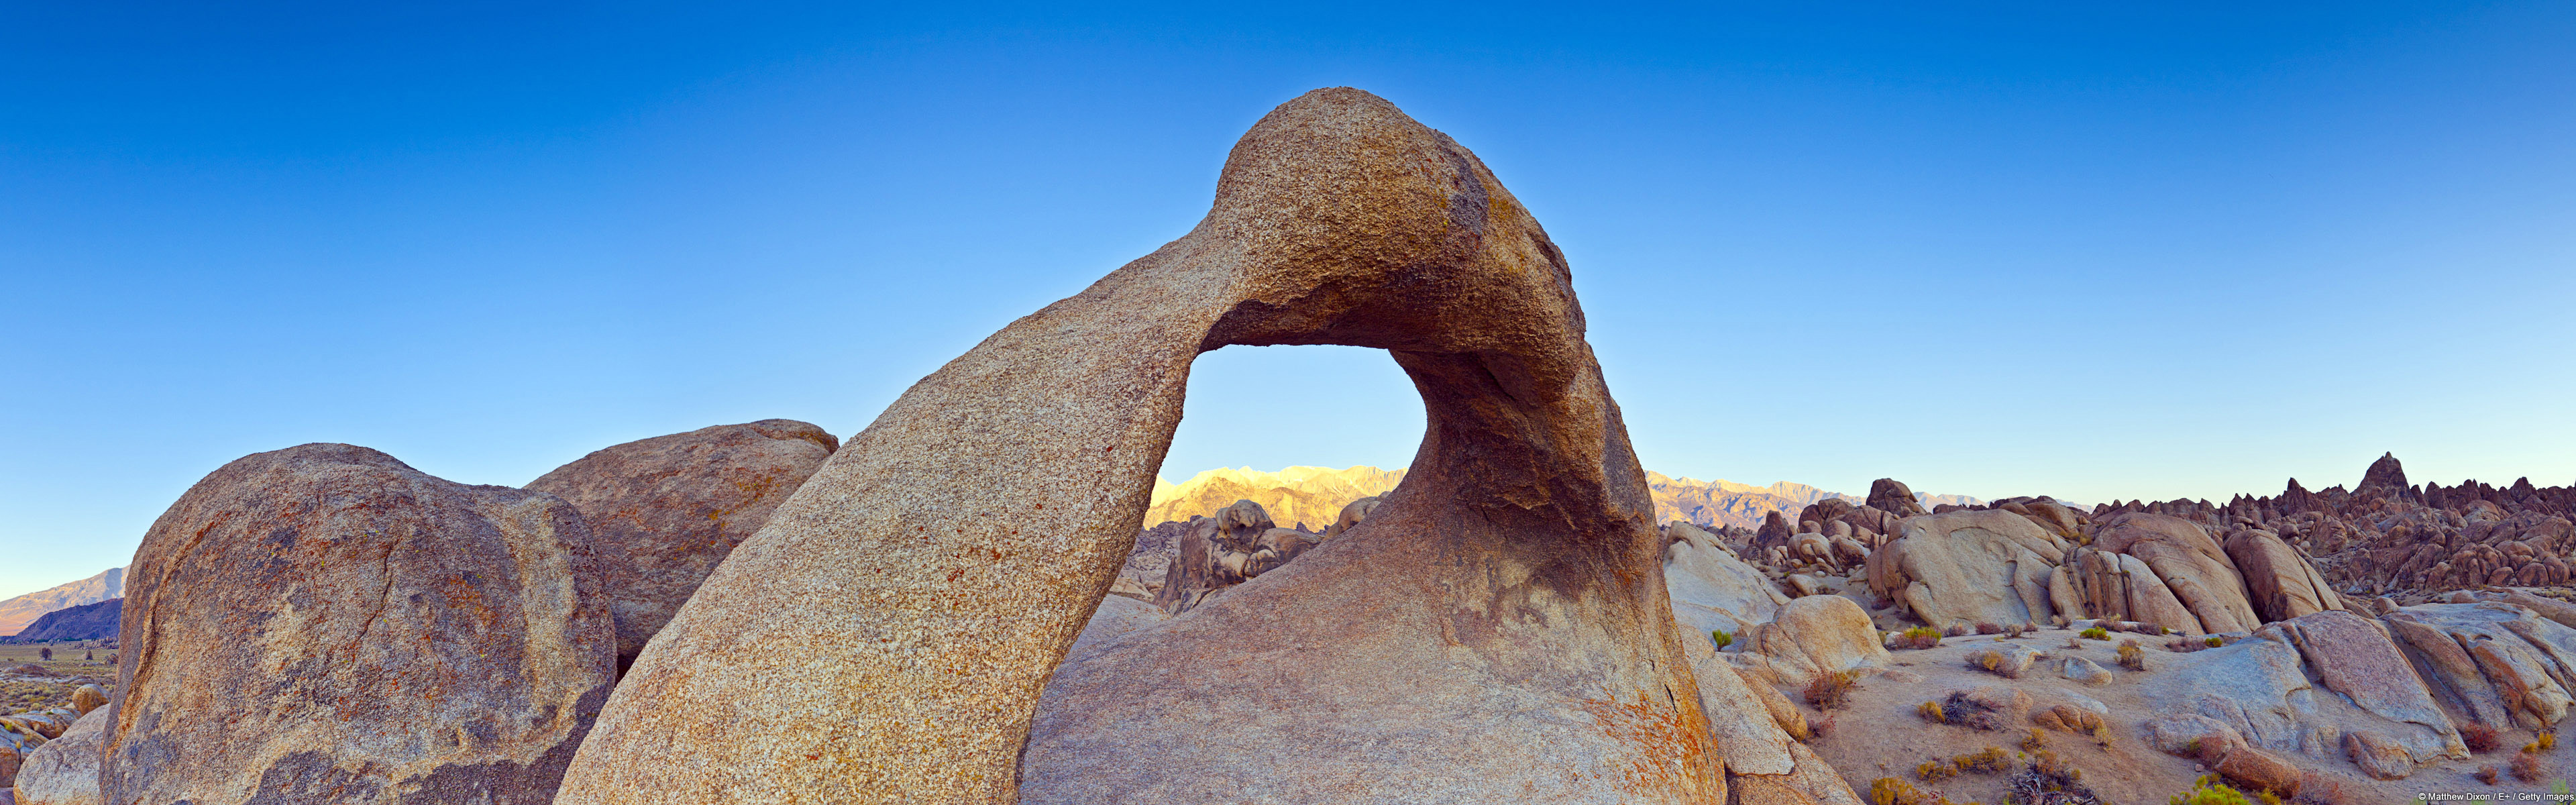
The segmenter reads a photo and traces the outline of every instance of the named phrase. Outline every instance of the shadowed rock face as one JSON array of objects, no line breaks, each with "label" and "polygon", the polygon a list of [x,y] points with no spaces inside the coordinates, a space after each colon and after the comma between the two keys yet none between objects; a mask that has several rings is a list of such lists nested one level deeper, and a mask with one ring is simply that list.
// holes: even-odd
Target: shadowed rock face
[{"label": "shadowed rock face", "polygon": [[717,426],[625,443],[597,451],[532,481],[526,488],[559,496],[579,509],[590,528],[617,632],[619,666],[627,666],[737,543],[751,535],[838,447],[838,440],[817,426],[792,420],[773,419],[743,424]]},{"label": "shadowed rock face", "polygon": [[578,512],[552,495],[494,486],[466,486],[425,475],[378,451],[338,444],[310,444],[235,460],[198,483],[154,523],[131,565],[121,638],[121,687],[106,740],[101,786],[107,801],[124,805],[275,803],[546,803],[612,684],[614,633]]},{"label": "shadowed rock face", "polygon": [[[1121,801],[1151,793],[1177,801],[1720,802],[1724,781],[1666,600],[1646,483],[1588,346],[1566,263],[1537,224],[1468,151],[1367,92],[1329,88],[1304,95],[1269,114],[1232,150],[1210,215],[1187,236],[1008,327],[913,387],[839,453],[709,578],[624,681],[567,776],[560,802],[1012,802],[1037,696],[1125,558],[1179,416],[1191,359],[1223,345],[1341,344],[1388,349],[1423,393],[1429,428],[1408,476],[1363,523],[1188,614],[1099,644],[1055,680],[1066,697],[1120,701],[1099,720],[1054,725],[1028,749],[1029,801]],[[727,704],[723,720],[695,711],[709,701]]]}]

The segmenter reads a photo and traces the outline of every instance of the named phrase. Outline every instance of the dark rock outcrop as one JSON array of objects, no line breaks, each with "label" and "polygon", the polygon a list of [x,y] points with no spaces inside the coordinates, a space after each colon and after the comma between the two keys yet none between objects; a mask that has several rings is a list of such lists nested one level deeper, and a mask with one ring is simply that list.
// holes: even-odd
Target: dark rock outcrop
[{"label": "dark rock outcrop", "polygon": [[820,427],[794,420],[772,419],[749,423],[715,426],[602,448],[528,483],[527,489],[559,496],[580,511],[587,523],[616,629],[620,669],[626,667],[733,548],[752,533],[838,448],[838,440]]},{"label": "dark rock outcrop", "polygon": [[615,636],[580,513],[555,496],[498,486],[467,486],[428,476],[378,451],[341,444],[311,444],[241,458],[203,478],[154,523],[134,557],[121,638],[120,688],[106,735],[101,785],[114,803],[263,802],[544,805],[608,693],[614,668]]}]

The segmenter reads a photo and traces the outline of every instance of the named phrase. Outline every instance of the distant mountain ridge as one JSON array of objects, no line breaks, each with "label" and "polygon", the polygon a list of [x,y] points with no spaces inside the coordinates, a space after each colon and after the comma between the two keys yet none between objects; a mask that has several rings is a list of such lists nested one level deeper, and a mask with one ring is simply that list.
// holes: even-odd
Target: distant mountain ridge
[{"label": "distant mountain ridge", "polygon": [[122,597],[124,592],[122,583],[125,567],[109,569],[89,578],[5,600],[0,602],[0,636],[15,635],[43,616],[56,611]]},{"label": "distant mountain ridge", "polygon": [[[1302,523],[1307,530],[1320,530],[1331,523],[1342,507],[1357,499],[1391,492],[1406,472],[1360,465],[1342,469],[1295,465],[1273,473],[1245,467],[1207,470],[1175,485],[1158,477],[1142,527],[1206,516],[1238,500],[1252,500],[1261,505],[1282,528]],[[1793,519],[1804,507],[1832,497],[1860,504],[1864,498],[1785,481],[1763,486],[1672,477],[1650,471],[1647,478],[1658,524],[1679,519],[1710,528],[1727,526],[1757,528],[1766,514],[1776,510]],[[1985,501],[1968,496],[1918,494],[1927,509],[1937,504],[1980,505]]]},{"label": "distant mountain ridge", "polygon": [[1142,525],[1146,527],[1170,521],[1186,521],[1195,516],[1206,516],[1238,500],[1251,500],[1261,505],[1279,526],[1318,531],[1331,524],[1348,502],[1389,492],[1402,480],[1406,470],[1387,470],[1361,465],[1343,469],[1294,465],[1274,473],[1244,468],[1220,468],[1199,473],[1177,485],[1158,478]]}]

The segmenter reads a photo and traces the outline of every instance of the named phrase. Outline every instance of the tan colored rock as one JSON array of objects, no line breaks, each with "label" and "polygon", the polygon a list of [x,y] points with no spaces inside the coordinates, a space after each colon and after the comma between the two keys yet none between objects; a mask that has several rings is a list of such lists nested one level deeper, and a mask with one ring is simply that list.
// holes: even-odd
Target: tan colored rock
[{"label": "tan colored rock", "polygon": [[2381,780],[2403,779],[2411,775],[2415,767],[2415,760],[2405,747],[2383,735],[2371,730],[2355,730],[2345,734],[2345,747],[2348,757],[2370,777]]},{"label": "tan colored rock", "polygon": [[2151,623],[2187,634],[2202,634],[2199,618],[2190,611],[2143,559],[2125,554],[2107,552],[2085,547],[2072,551],[2067,565],[2069,578],[2087,613],[2096,618],[2129,623]]},{"label": "tan colored rock", "polygon": [[2222,758],[2236,747],[2247,745],[2245,739],[2225,723],[2207,716],[2191,713],[2168,713],[2148,720],[2143,724],[2150,746],[2160,751],[2180,756],[2209,759]]},{"label": "tan colored rock", "polygon": [[1867,612],[1851,599],[1837,595],[1817,595],[1793,599],[1780,607],[1773,622],[1748,630],[1748,646],[1738,654],[1741,659],[1754,660],[1765,680],[1794,687],[1803,686],[1821,674],[1887,666],[1893,662]]},{"label": "tan colored rock", "polygon": [[2242,574],[2249,602],[2261,619],[2267,622],[2285,620],[2324,611],[2345,609],[2344,602],[2307,558],[2269,530],[2241,529],[2229,535],[2226,545],[2228,555]]},{"label": "tan colored rock", "polygon": [[1365,520],[1369,513],[1375,510],[1381,504],[1381,498],[1377,496],[1370,496],[1355,500],[1343,507],[1333,523],[1327,527],[1323,534],[1323,539],[1330,539],[1349,530]]},{"label": "tan colored rock", "polygon": [[2246,584],[2229,557],[2203,528],[2189,520],[2158,514],[2131,511],[2103,520],[2090,547],[2100,551],[2127,555],[2143,560],[2166,589],[2195,617],[2188,623],[2176,623],[2133,616],[2131,620],[2145,620],[2190,634],[2246,632],[2263,623],[2246,597]]},{"label": "tan colored rock", "polygon": [[[1724,797],[1722,771],[1656,568],[1664,550],[1643,475],[1588,346],[1565,260],[1523,208],[1468,151],[1363,91],[1318,90],[1271,112],[1232,151],[1209,216],[1187,236],[1001,331],[913,387],[843,448],[711,576],[624,680],[566,778],[559,804],[827,801],[872,791],[918,803],[1163,801],[1701,803]],[[1180,616],[1057,665],[1126,556],[1178,418],[1191,360],[1218,346],[1333,343],[1388,349],[1425,397],[1428,429],[1407,476],[1364,523]],[[705,702],[725,702],[726,719],[705,719]]]},{"label": "tan colored rock", "polygon": [[84,684],[75,690],[71,699],[72,708],[84,716],[90,712],[109,703],[105,691],[95,684]]},{"label": "tan colored rock", "polygon": [[2064,558],[2066,543],[2025,518],[2008,512],[1986,510],[1918,516],[1904,519],[1903,536],[1870,554],[1867,563],[1869,585],[1880,596],[1905,603],[1918,619],[1939,628],[1959,623],[2046,623],[2055,613],[2048,597],[2051,569]]},{"label": "tan colored rock", "polygon": [[1771,621],[1780,606],[1791,599],[1763,573],[1735,556],[1703,532],[1682,522],[1668,526],[1668,533],[1683,536],[1666,547],[1662,570],[1675,619],[1702,638],[1712,632],[1738,633],[1748,627]]},{"label": "tan colored rock", "polygon": [[2244,789],[2268,791],[2285,800],[2297,795],[2304,777],[2300,768],[2268,752],[2249,746],[2236,746],[2214,764],[2214,771],[2227,782]]},{"label": "tan colored rock", "polygon": [[2391,638],[2371,620],[2339,610],[2310,614],[2275,624],[2299,650],[2309,670],[2325,688],[2342,695],[2360,709],[2392,722],[2373,734],[2379,743],[2402,747],[2409,771],[2416,762],[2466,758],[2468,753],[2454,727],[2432,697],[2429,687]]},{"label": "tan colored rock", "polygon": [[626,668],[735,546],[752,534],[838,448],[838,440],[818,426],[793,420],[771,419],[742,424],[721,425],[629,442],[598,450],[543,475],[525,487],[562,498],[580,511],[592,533],[592,545],[617,629],[618,666]]},{"label": "tan colored rock", "polygon": [[2516,725],[2515,713],[2505,702],[2501,694],[2479,669],[2477,662],[2448,631],[2407,618],[2387,618],[2381,621],[2407,653],[2428,670],[2428,690],[2439,690],[2435,700],[2455,709],[2450,713],[2455,720],[2475,721],[2498,729],[2510,729]]},{"label": "tan colored rock", "polygon": [[1171,616],[1152,604],[1123,596],[1108,596],[1103,598],[1068,652],[1069,657],[1080,653],[1094,645],[1167,621]]},{"label": "tan colored rock", "polygon": [[109,802],[224,804],[260,802],[545,804],[612,685],[616,636],[582,516],[555,496],[504,487],[461,485],[425,475],[380,452],[341,444],[312,444],[249,456],[226,465],[192,487],[148,531],[131,567],[120,640],[122,684],[107,737],[101,787]]},{"label": "tan colored rock", "polygon": [[2092,661],[2081,657],[2067,657],[2060,672],[2062,676],[2086,685],[2097,686],[2107,684],[2113,679],[2113,674]]},{"label": "tan colored rock", "polygon": [[2513,604],[2490,603],[2429,604],[2406,607],[2386,617],[2391,621],[2404,620],[2426,625],[2447,634],[2465,650],[2520,724],[2529,729],[2552,725],[2565,718],[2576,697],[2571,697],[2566,681],[2576,676],[2576,631]]},{"label": "tan colored rock", "polygon": [[101,805],[100,771],[101,753],[108,724],[114,719],[111,711],[101,709],[82,716],[61,739],[49,743],[31,753],[18,773],[14,784],[20,805]]},{"label": "tan colored rock", "polygon": [[2505,602],[2524,607],[2549,620],[2572,627],[2576,627],[2576,605],[2555,599],[2542,597],[2519,589],[2505,588],[2498,596]]}]

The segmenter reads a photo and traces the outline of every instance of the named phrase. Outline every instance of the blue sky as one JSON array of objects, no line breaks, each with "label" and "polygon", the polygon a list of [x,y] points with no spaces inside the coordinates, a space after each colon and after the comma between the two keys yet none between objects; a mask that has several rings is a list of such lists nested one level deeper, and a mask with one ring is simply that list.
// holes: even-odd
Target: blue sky
[{"label": "blue sky", "polygon": [[[2171,498],[2345,483],[2392,449],[2417,479],[2576,483],[2569,347],[2576,334],[2576,4],[2331,4],[2245,9],[2232,4],[1773,4],[1571,12],[1498,5],[1185,8],[477,6],[13,4],[0,13],[0,515],[0,596],[65,582],[124,562],[153,518],[204,473],[239,455],[318,440],[368,444],[459,482],[519,484],[596,447],[710,424],[789,416],[853,434],[908,385],[998,328],[1186,231],[1204,211],[1226,148],[1269,107],[1317,86],[1376,91],[1479,153],[1570,255],[1598,353],[1647,467],[1673,474],[1860,490],[1881,475],[1945,494]],[[1229,348],[1201,359],[1167,476],[1223,465],[1407,464],[1421,429],[1420,404],[1390,360],[1366,350]]]}]

